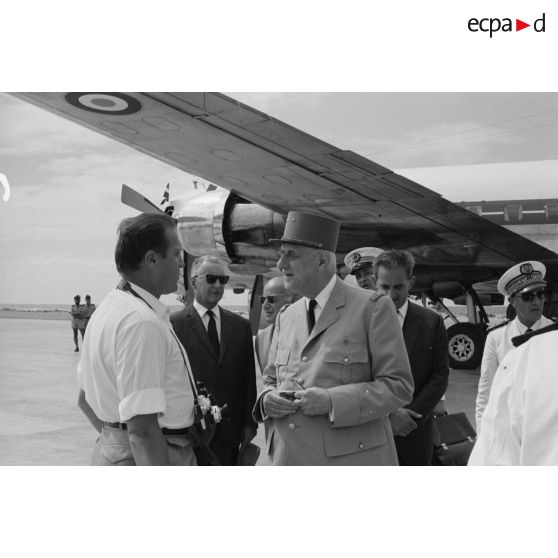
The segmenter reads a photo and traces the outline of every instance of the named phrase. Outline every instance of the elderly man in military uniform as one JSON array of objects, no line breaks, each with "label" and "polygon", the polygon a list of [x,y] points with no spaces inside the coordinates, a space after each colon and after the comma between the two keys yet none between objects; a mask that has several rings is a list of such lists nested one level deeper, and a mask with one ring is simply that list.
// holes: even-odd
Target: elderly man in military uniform
[{"label": "elderly man in military uniform", "polygon": [[255,420],[268,422],[267,449],[273,465],[398,465],[397,456],[388,414],[412,401],[413,383],[401,328],[392,301],[384,293],[374,293],[350,286],[335,276],[336,260],[335,255],[340,223],[330,218],[292,210],[288,215],[277,266],[283,275],[286,288],[302,295],[302,299],[279,311],[267,366],[264,372],[264,386],[260,392],[254,410]]},{"label": "elderly man in military uniform", "polygon": [[345,266],[350,270],[350,274],[354,276],[359,287],[369,290],[376,290],[374,271],[374,264],[378,255],[382,253],[382,250],[372,247],[361,247],[350,252],[345,256],[344,261]]},{"label": "elderly man in military uniform", "polygon": [[485,345],[481,366],[481,370],[476,401],[476,425],[479,432],[482,417],[489,399],[492,384],[497,370],[504,357],[513,347],[512,338],[551,325],[553,322],[542,315],[545,298],[545,277],[546,269],[543,263],[535,261],[527,261],[515,265],[504,273],[498,282],[498,291],[508,298],[510,303],[516,311],[516,318],[502,323],[489,330]]}]

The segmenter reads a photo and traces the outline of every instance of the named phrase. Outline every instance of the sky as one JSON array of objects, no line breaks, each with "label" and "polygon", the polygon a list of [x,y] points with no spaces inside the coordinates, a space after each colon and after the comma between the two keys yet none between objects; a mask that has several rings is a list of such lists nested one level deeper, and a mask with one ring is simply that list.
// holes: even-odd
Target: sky
[{"label": "sky", "polygon": [[[195,193],[192,176],[119,143],[6,94],[0,94],[0,172],[9,179],[12,194],[8,202],[0,202],[0,303],[71,304],[74,294],[90,294],[98,303],[118,280],[113,259],[117,224],[136,212],[120,203],[120,187],[124,182],[158,204],[166,184],[171,183],[171,195]],[[408,169],[408,176],[437,191],[446,185],[455,185],[455,195],[464,197],[458,178],[466,175],[464,169],[485,169],[496,163],[516,177],[529,161],[558,160],[558,94],[540,94],[484,93],[480,94],[364,93],[227,93],[237,99],[340,148],[352,150],[389,168]],[[544,195],[536,190],[536,184],[530,184],[523,197]],[[242,304],[247,298],[227,296],[228,303]],[[547,174],[554,181],[558,167],[550,166]],[[483,186],[484,199],[490,199],[490,186]],[[166,297],[165,302],[172,303],[174,297]]]}]

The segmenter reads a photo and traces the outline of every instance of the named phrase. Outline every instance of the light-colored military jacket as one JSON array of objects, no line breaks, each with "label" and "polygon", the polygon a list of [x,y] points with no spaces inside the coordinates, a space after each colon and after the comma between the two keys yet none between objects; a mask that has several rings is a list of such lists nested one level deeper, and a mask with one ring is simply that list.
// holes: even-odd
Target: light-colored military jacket
[{"label": "light-colored military jacket", "polygon": [[280,419],[269,419],[269,432],[267,438],[267,450],[274,465],[397,465],[397,458],[392,434],[387,414],[412,401],[413,383],[401,328],[393,303],[388,296],[348,286],[338,278],[332,292],[309,337],[305,299],[301,299],[278,314],[267,366],[264,372],[264,385],[254,409],[254,419],[262,421],[264,417],[260,399],[272,388],[285,389],[319,387],[329,390],[333,408],[331,415],[307,416],[299,412]]}]

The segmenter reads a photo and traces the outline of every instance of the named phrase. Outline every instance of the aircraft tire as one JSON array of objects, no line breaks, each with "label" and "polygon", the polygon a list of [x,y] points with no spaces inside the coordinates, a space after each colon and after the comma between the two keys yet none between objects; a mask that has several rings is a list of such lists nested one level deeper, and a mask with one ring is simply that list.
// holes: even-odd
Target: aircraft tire
[{"label": "aircraft tire", "polygon": [[457,369],[464,369],[473,370],[479,367],[482,359],[485,337],[478,325],[467,323],[457,323],[448,328],[448,339],[449,361],[450,368]]}]

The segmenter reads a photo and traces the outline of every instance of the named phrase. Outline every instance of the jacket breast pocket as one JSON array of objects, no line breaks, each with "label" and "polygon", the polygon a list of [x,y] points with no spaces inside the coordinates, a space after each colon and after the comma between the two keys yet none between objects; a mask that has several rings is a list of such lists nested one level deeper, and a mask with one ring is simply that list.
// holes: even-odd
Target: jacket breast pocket
[{"label": "jacket breast pocket", "polygon": [[283,345],[279,345],[276,352],[275,361],[277,384],[279,384],[286,374],[287,370],[287,366],[289,361],[290,351],[290,347]]},{"label": "jacket breast pocket", "polygon": [[329,346],[326,350],[324,360],[329,364],[337,367],[342,383],[352,383],[365,381],[369,379],[369,366],[365,366],[368,362],[368,349],[366,343],[337,343]]}]

